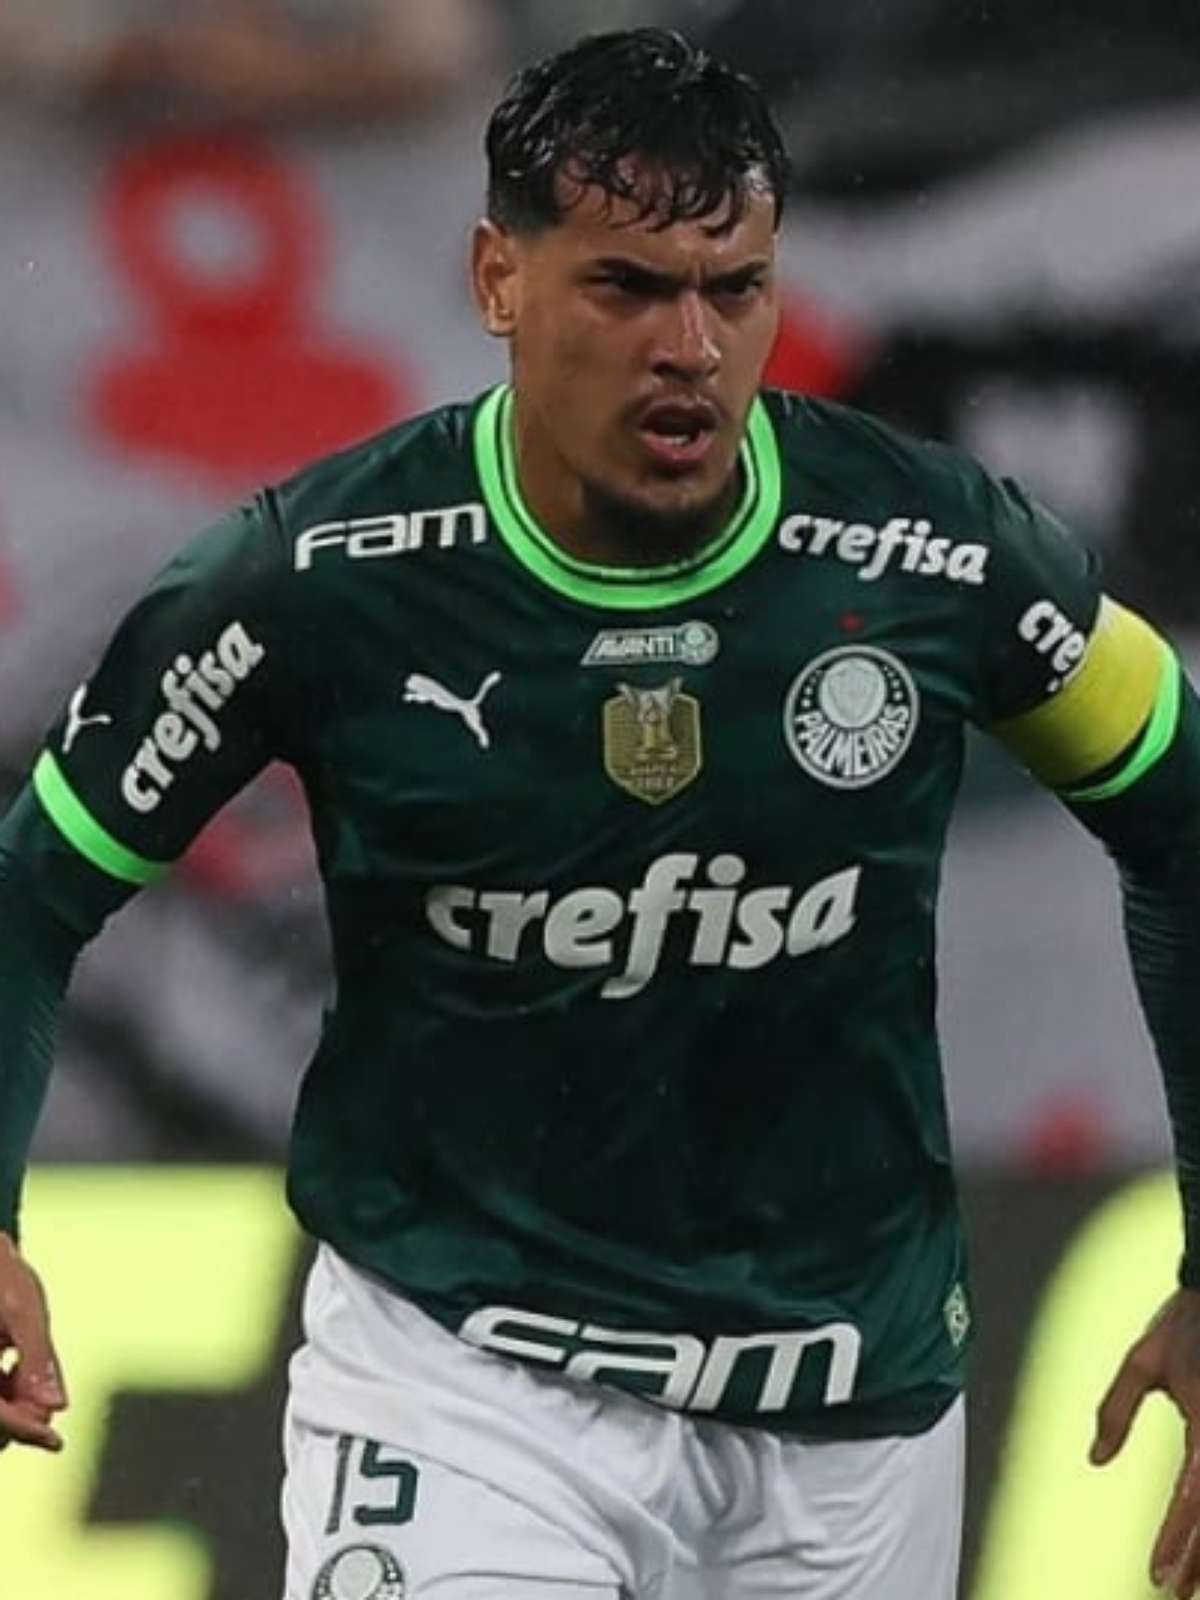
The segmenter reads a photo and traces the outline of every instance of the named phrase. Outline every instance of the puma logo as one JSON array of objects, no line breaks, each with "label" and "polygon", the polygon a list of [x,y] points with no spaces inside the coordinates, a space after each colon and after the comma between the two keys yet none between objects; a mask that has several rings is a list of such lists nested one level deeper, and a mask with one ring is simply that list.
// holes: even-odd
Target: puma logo
[{"label": "puma logo", "polygon": [[499,672],[494,671],[487,674],[474,696],[468,700],[461,699],[436,680],[421,674],[410,674],[404,683],[404,702],[429,705],[436,709],[454,713],[461,717],[484,751],[490,748],[490,735],[482,720],[481,710],[482,702],[502,676]]},{"label": "puma logo", "polygon": [[101,713],[90,716],[83,715],[83,708],[90,686],[85,683],[80,685],[73,695],[68,706],[68,719],[62,742],[62,750],[64,754],[69,754],[76,738],[81,731],[90,726],[112,725],[112,718],[109,714]]}]

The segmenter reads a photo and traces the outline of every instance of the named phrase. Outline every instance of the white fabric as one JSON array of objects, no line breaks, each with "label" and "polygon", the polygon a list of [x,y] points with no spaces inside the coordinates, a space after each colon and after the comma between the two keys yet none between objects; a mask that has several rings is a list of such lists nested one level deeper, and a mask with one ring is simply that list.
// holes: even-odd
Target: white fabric
[{"label": "white fabric", "polygon": [[[373,1543],[390,1551],[403,1569],[408,1600],[668,1600],[953,1600],[957,1572],[963,1484],[963,1408],[960,1401],[925,1435],[854,1442],[812,1442],[687,1418],[614,1391],[577,1383],[466,1344],[323,1248],[310,1277],[305,1307],[306,1342],[293,1360],[286,1437],[288,1476],[282,1503],[290,1550],[286,1600],[311,1600],[318,1571],[345,1546]],[[413,1517],[398,1527],[356,1523],[353,1512],[391,1503],[392,1484],[359,1476],[360,1444],[349,1447],[345,1508],[335,1532],[327,1531],[336,1492],[340,1436],[375,1442],[417,1466],[418,1490]]]}]

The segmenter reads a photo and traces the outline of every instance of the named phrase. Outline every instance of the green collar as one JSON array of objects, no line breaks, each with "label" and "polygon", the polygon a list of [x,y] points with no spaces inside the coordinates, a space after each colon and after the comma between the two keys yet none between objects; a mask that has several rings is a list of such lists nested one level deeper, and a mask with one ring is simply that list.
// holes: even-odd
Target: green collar
[{"label": "green collar", "polygon": [[746,489],[730,521],[717,537],[687,559],[656,567],[636,568],[611,567],[579,561],[560,548],[537,523],[524,501],[517,478],[512,424],[513,398],[511,387],[503,383],[488,394],[476,414],[474,440],[476,464],[487,508],[511,554],[539,580],[572,600],[608,609],[639,610],[663,607],[705,594],[739,573],[755,556],[771,534],[779,512],[781,479],[777,441],[765,407],[759,397],[753,403],[740,453]]}]

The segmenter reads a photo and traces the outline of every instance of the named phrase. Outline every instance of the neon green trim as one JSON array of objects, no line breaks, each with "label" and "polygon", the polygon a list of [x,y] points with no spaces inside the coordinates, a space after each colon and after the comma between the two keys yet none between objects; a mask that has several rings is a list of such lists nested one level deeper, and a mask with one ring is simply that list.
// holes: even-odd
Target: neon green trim
[{"label": "neon green trim", "polygon": [[[496,420],[496,438],[500,453],[502,491],[520,522],[521,532],[536,544],[544,555],[579,578],[595,578],[598,574],[597,566],[572,556],[544,532],[527,506],[520,488],[513,434],[513,399],[511,391],[502,398],[500,412]],[[757,494],[757,470],[753,455],[748,452],[745,462],[746,484],[736,510],[717,538],[702,550],[684,559],[657,567],[605,567],[601,569],[606,582],[641,583],[669,578],[681,572],[689,572],[733,540],[742,526]]]},{"label": "neon green trim", "polygon": [[518,482],[512,436],[512,390],[503,384],[489,394],[477,412],[474,443],[477,469],[488,510],[511,553],[536,577],[568,598],[598,607],[623,610],[652,609],[688,600],[714,589],[741,571],[763,547],[777,520],[781,495],[781,470],[774,430],[761,398],[753,401],[740,454],[746,485],[740,504],[722,534],[690,558],[662,566],[642,568],[608,567],[576,560],[559,547],[540,527],[524,502]]},{"label": "neon green trim", "polygon": [[1141,738],[1129,759],[1115,775],[1104,782],[1088,787],[1063,790],[1064,797],[1073,802],[1092,802],[1110,799],[1130,788],[1161,758],[1173,740],[1178,724],[1181,699],[1181,669],[1178,659],[1170,649],[1164,645],[1164,672],[1152,712]]},{"label": "neon green trim", "polygon": [[138,885],[146,885],[162,877],[169,869],[170,864],[151,861],[128,850],[109,834],[90,814],[71,788],[54,755],[45,750],[34,768],[32,779],[34,789],[44,809],[69,843],[91,863],[117,879]]}]

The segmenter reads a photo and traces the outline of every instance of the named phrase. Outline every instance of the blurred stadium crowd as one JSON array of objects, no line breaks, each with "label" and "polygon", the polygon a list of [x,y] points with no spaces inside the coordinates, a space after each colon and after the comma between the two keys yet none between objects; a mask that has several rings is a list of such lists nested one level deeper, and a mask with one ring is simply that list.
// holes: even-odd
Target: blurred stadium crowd
[{"label": "blurred stadium crowd", "polygon": [[[787,313],[772,378],[875,409],[914,430],[954,439],[1030,485],[1102,552],[1114,589],[1192,643],[1200,626],[1200,189],[1200,12],[1180,2],[1132,14],[1124,0],[1015,0],[1003,7],[932,0],[277,0],[5,0],[0,15],[0,307],[0,767],[9,790],[32,759],[40,731],[131,597],[180,541],[241,494],[315,453],[496,379],[499,355],[476,330],[460,267],[481,184],[481,120],[510,68],[587,30],[656,21],[683,29],[762,78],[794,148],[796,185],[781,252]],[[215,822],[170,882],[144,895],[84,958],[40,1152],[55,1157],[273,1157],[328,983],[320,913],[299,801],[287,775],[271,772]],[[974,764],[950,863],[944,918],[946,1052],[959,1145],[975,1160],[1051,1168],[1155,1159],[1165,1150],[1161,1105],[1121,955],[1114,896],[1099,854],[1015,775],[984,753]]]}]

